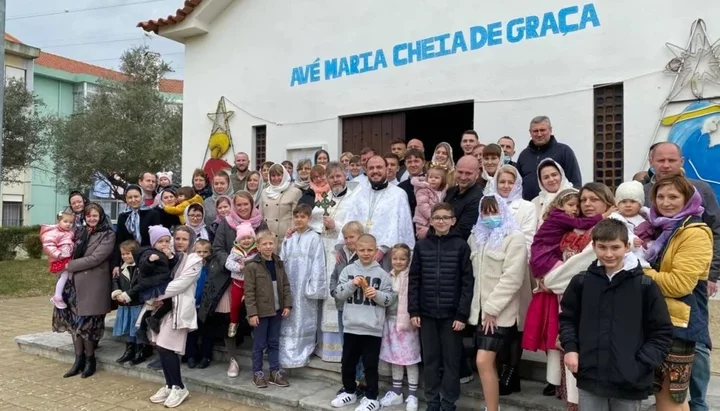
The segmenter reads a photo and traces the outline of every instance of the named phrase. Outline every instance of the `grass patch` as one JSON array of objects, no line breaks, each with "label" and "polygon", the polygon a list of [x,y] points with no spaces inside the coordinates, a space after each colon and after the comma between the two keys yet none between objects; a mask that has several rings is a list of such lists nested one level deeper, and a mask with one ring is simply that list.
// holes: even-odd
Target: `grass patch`
[{"label": "grass patch", "polygon": [[49,273],[47,260],[39,259],[0,261],[0,297],[4,298],[13,297],[26,297],[46,295],[51,296],[54,291],[56,280],[56,276]]}]

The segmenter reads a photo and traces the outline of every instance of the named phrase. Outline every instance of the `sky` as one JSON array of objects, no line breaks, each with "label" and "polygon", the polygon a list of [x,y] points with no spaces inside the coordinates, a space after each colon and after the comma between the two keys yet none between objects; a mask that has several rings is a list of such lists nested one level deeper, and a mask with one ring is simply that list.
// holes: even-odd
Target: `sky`
[{"label": "sky", "polygon": [[[136,26],[137,22],[172,15],[183,5],[184,0],[6,0],[6,32],[28,45],[37,47],[46,52],[113,69],[118,69],[121,53],[131,47],[146,44],[154,51],[161,54],[166,62],[170,63],[175,72],[166,74],[168,78],[182,79],[184,66],[184,45],[155,35],[146,36],[144,30]],[[119,7],[91,10],[84,9],[120,5]],[[37,16],[40,14],[52,14],[54,15]]]}]

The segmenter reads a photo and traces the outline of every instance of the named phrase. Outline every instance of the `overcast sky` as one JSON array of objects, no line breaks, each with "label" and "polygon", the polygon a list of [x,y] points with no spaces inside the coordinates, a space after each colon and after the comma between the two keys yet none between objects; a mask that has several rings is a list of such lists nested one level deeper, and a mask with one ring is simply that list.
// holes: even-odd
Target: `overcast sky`
[{"label": "overcast sky", "polygon": [[[6,31],[28,45],[38,47],[44,51],[89,63],[118,70],[120,56],[124,50],[137,45],[148,44],[152,50],[163,55],[163,59],[171,64],[175,71],[166,77],[182,79],[184,66],[183,45],[152,34],[149,38],[141,28],[135,27],[138,22],[172,14],[183,5],[184,0],[6,0],[7,4],[6,17]],[[125,5],[127,6],[83,11],[82,9],[95,8],[113,5]],[[66,10],[71,11],[67,13],[42,16],[36,15],[62,12]]]}]

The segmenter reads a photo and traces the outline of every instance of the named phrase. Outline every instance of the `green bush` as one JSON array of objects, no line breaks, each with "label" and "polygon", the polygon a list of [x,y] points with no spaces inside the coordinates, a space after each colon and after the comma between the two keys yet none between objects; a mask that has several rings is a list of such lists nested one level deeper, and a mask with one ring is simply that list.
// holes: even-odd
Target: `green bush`
[{"label": "green bush", "polygon": [[37,259],[41,258],[43,253],[42,248],[42,241],[38,232],[31,234],[27,234],[23,241],[23,246],[25,250],[28,254],[30,258]]},{"label": "green bush", "polygon": [[0,227],[0,261],[5,261],[15,259],[15,247],[24,245],[25,237],[30,234],[34,234],[39,235],[40,226],[25,226],[21,227]]}]

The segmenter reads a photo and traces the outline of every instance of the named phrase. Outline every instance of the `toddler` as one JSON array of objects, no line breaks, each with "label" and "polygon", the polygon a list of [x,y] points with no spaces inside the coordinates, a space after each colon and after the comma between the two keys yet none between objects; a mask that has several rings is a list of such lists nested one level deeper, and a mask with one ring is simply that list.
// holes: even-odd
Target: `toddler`
[{"label": "toddler", "polygon": [[56,216],[56,225],[42,225],[40,233],[44,253],[48,256],[50,266],[49,269],[52,274],[58,275],[54,294],[50,301],[59,309],[65,309],[67,306],[62,297],[62,292],[68,278],[69,274],[66,268],[68,263],[71,259],[74,248],[74,229],[75,215],[70,211],[62,211]]},{"label": "toddler", "polygon": [[410,248],[405,244],[397,244],[390,250],[392,266],[389,274],[392,282],[392,290],[398,297],[387,310],[387,315],[383,332],[381,347],[379,358],[391,365],[392,377],[392,390],[387,393],[379,403],[384,407],[403,404],[402,382],[405,369],[407,369],[409,390],[406,405],[406,411],[418,411],[418,405],[417,391],[419,380],[419,365],[421,361],[420,340],[418,329],[411,324],[409,314],[407,310],[408,274],[409,270]]},{"label": "toddler", "polygon": [[428,229],[430,225],[431,211],[434,205],[443,201],[447,190],[447,168],[443,165],[434,162],[429,164],[429,169],[426,177],[413,177],[411,180],[414,190],[417,203],[413,220],[418,238],[422,239],[426,237]]},{"label": "toddler", "polygon": [[610,217],[618,220],[624,223],[628,230],[630,242],[631,250],[638,258],[642,264],[646,263],[645,258],[645,251],[653,240],[654,231],[653,227],[648,220],[649,210],[647,207],[643,207],[644,195],[644,190],[642,184],[636,181],[623,182],[618,188],[617,186],[615,197],[618,208],[617,212],[612,213]]},{"label": "toddler", "polygon": [[[128,304],[119,304],[113,330],[113,336],[126,336],[126,348],[122,356],[115,361],[122,364],[129,361],[133,364],[138,364],[145,360],[145,347],[138,343],[136,336],[137,331],[135,324],[142,308],[142,304],[138,302]],[[137,267],[132,253],[140,246],[135,240],[126,240],[119,245],[122,264],[120,268],[120,272],[117,276],[113,277],[111,299],[115,300],[123,292],[130,289],[130,285],[137,274]]]},{"label": "toddler", "polygon": [[194,193],[196,192],[192,187],[186,186],[177,190],[176,206],[163,206],[163,210],[170,215],[178,216],[181,224],[182,225],[186,224],[186,219],[185,210],[192,204],[203,204],[203,198],[199,195]]},{"label": "toddler", "polygon": [[572,249],[572,240],[578,235],[573,230],[588,230],[604,218],[608,217],[616,208],[609,209],[606,213],[592,217],[577,217],[579,209],[579,192],[574,189],[567,189],[560,192],[549,206],[547,211],[543,218],[544,222],[538,229],[534,237],[531,247],[530,266],[532,274],[535,278],[541,278],[564,261],[563,251],[568,248]]},{"label": "toddler", "polygon": [[241,308],[244,298],[244,278],[245,262],[251,259],[257,252],[257,248],[255,234],[253,227],[249,222],[244,222],[236,227],[236,240],[232,249],[226,260],[225,266],[231,273],[232,281],[230,295],[231,301],[230,322],[228,330],[228,337],[235,337],[240,319]]}]

